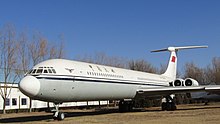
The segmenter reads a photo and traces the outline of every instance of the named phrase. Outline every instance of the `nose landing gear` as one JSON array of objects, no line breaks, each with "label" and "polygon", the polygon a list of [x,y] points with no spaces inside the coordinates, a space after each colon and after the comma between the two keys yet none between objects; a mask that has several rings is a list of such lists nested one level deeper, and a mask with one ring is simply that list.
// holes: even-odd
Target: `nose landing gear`
[{"label": "nose landing gear", "polygon": [[55,108],[55,111],[53,115],[53,119],[56,120],[64,120],[65,116],[66,115],[62,112],[59,112],[59,104],[54,104]]}]

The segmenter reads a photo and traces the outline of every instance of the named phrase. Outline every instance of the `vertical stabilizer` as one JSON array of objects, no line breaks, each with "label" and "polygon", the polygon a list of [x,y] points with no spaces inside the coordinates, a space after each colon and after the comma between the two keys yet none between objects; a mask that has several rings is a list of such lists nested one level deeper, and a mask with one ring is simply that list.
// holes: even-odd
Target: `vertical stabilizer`
[{"label": "vertical stabilizer", "polygon": [[166,70],[164,74],[161,75],[163,75],[173,79],[174,80],[176,79],[177,65],[177,53],[179,50],[188,49],[202,48],[206,48],[209,46],[186,46],[182,47],[170,47],[163,49],[151,51],[152,52],[158,52],[169,51],[171,53],[170,56],[169,62]]},{"label": "vertical stabilizer", "polygon": [[176,51],[172,51],[170,55],[170,57],[167,68],[164,74],[162,74],[162,75],[172,78],[173,80],[176,79],[177,65],[177,52]]}]

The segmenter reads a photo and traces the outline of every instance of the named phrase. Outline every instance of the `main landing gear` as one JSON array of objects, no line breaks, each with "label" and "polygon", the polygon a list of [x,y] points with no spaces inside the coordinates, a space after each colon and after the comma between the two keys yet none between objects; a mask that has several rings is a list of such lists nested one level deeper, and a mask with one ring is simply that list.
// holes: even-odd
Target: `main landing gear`
[{"label": "main landing gear", "polygon": [[59,112],[59,104],[54,104],[55,108],[55,112],[53,114],[53,119],[56,120],[64,120],[65,116],[65,114],[61,112]]},{"label": "main landing gear", "polygon": [[173,99],[172,96],[168,95],[170,96],[166,96],[166,97],[162,99],[162,103],[161,107],[163,111],[167,110],[168,111],[173,111],[177,109],[177,108],[174,102],[173,103]]},{"label": "main landing gear", "polygon": [[121,100],[119,103],[119,111],[122,112],[128,112],[132,111],[132,110],[134,106],[134,101],[130,100],[129,101]]}]

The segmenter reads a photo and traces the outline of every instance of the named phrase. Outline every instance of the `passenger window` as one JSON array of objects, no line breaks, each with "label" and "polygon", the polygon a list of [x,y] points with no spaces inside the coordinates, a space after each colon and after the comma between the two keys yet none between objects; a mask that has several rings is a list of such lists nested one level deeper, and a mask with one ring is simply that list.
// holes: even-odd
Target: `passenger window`
[{"label": "passenger window", "polygon": [[98,65],[97,67],[99,71],[102,71],[100,67]]},{"label": "passenger window", "polygon": [[46,70],[44,70],[44,73],[48,73],[48,71]]},{"label": "passenger window", "polygon": [[43,69],[38,69],[36,73],[42,73]]},{"label": "passenger window", "polygon": [[92,70],[93,72],[94,70],[93,68],[92,65],[89,65],[89,66]]},{"label": "passenger window", "polygon": [[93,68],[91,67],[93,66],[89,65],[90,68]]},{"label": "passenger window", "polygon": [[109,71],[105,68],[104,68],[107,73]]}]

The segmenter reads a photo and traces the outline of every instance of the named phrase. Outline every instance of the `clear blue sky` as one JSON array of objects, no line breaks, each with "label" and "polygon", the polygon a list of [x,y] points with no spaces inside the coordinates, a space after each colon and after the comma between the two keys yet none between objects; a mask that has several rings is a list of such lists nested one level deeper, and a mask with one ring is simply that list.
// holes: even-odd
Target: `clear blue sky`
[{"label": "clear blue sky", "polygon": [[194,45],[208,45],[209,49],[192,50],[179,52],[179,67],[182,68],[184,63],[193,61],[201,67],[208,65],[211,61],[212,57],[219,57],[220,49],[220,0],[134,0],[1,0],[0,5],[0,27],[7,23],[14,23],[18,31],[24,30],[33,31],[39,31],[52,42],[57,41],[60,34],[63,34],[65,41],[65,47],[67,58],[74,58],[79,55],[83,55],[87,54],[92,55],[98,52],[103,52],[111,56],[118,56],[130,59],[145,59],[150,62],[159,67],[161,63],[165,64],[167,62],[169,55],[168,53],[149,53],[150,50],[171,46]]}]

